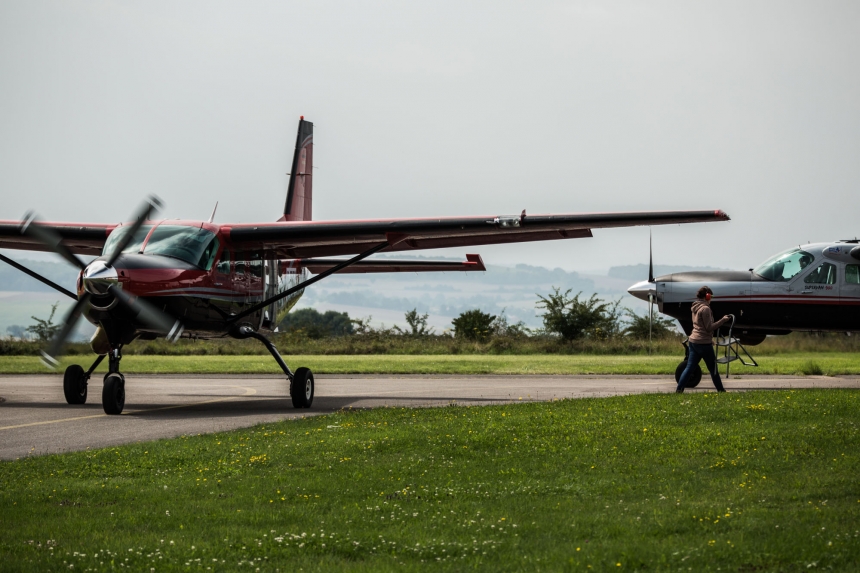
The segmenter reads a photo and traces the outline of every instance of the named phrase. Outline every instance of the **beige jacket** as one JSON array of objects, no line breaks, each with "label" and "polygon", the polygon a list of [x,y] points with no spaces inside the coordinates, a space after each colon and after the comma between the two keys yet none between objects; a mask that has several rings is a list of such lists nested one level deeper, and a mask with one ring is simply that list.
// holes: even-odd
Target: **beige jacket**
[{"label": "beige jacket", "polygon": [[730,315],[725,316],[715,323],[713,317],[708,301],[697,299],[692,304],[692,310],[693,330],[688,338],[689,342],[697,344],[712,344],[713,340],[713,332],[721,326],[730,320]]}]

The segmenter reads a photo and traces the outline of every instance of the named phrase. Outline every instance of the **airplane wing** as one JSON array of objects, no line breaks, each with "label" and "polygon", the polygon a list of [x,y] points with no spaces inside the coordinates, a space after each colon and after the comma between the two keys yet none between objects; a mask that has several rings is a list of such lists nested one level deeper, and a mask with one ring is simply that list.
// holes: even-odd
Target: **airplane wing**
[{"label": "airplane wing", "polygon": [[[113,224],[53,222],[40,222],[40,226],[46,226],[58,233],[64,243],[74,254],[91,255],[101,255],[104,245],[109,234],[117,225]],[[7,221],[0,221],[0,248],[39,251],[51,251],[46,245],[35,238],[22,234],[20,230],[23,221]]]},{"label": "airplane wing", "polygon": [[[422,260],[398,260],[384,259],[374,260],[370,259],[359,261],[337,272],[337,274],[354,273],[407,272],[434,272],[457,271],[485,271],[486,268],[479,254],[466,254],[467,260],[462,262]],[[300,264],[314,274],[322,273],[345,261],[347,259],[302,259]]]},{"label": "airplane wing", "polygon": [[308,258],[360,254],[386,241],[388,245],[379,252],[386,252],[592,237],[593,228],[605,228],[703,222],[729,220],[728,215],[720,210],[686,211],[529,215],[502,216],[330,221],[306,221],[221,225],[235,247],[263,253],[266,258]]}]

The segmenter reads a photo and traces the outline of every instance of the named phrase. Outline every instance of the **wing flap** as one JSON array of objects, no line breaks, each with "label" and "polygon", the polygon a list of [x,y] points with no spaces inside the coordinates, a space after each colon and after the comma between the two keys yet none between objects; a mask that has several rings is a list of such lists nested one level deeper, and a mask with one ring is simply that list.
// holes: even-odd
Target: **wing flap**
[{"label": "wing flap", "polygon": [[[467,260],[463,262],[423,260],[419,259],[411,260],[362,260],[337,272],[336,274],[355,273],[423,272],[457,272],[486,271],[485,266],[479,254],[466,254]],[[318,274],[346,261],[343,259],[302,259],[300,264],[305,267],[313,274]]]}]

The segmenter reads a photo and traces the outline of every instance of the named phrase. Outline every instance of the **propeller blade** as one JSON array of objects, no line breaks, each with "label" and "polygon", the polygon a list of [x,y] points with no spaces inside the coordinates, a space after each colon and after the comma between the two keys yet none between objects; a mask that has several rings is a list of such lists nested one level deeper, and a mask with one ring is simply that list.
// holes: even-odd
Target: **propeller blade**
[{"label": "propeller blade", "polygon": [[40,224],[36,215],[32,212],[28,212],[25,216],[23,222],[20,227],[20,231],[22,235],[28,236],[38,241],[55,253],[61,256],[73,265],[82,270],[86,265],[63,244],[61,236],[54,230]]},{"label": "propeller blade", "polygon": [[62,351],[67,339],[77,323],[85,306],[89,303],[90,293],[85,293],[76,303],[69,312],[66,317],[62,327],[53,338],[47,350],[42,351],[42,363],[49,368],[53,370],[59,365],[58,357]]},{"label": "propeller blade", "polygon": [[184,330],[184,328],[179,320],[174,318],[147,302],[137,297],[130,295],[113,284],[108,288],[108,292],[117,298],[120,304],[133,313],[134,317],[153,329],[166,334],[168,341],[175,342],[179,338]]},{"label": "propeller blade", "polygon": [[138,209],[133,218],[133,222],[126,233],[115,246],[112,252],[108,254],[108,260],[104,263],[111,268],[118,258],[134,238],[137,232],[153,212],[163,207],[162,201],[157,197],[153,195],[148,198]]},{"label": "propeller blade", "polygon": [[653,318],[653,294],[649,294],[649,355],[650,353],[650,347],[652,342]]},{"label": "propeller blade", "polygon": [[654,274],[653,269],[653,259],[652,240],[651,231],[649,227],[649,271],[648,282],[653,283],[655,282]]}]

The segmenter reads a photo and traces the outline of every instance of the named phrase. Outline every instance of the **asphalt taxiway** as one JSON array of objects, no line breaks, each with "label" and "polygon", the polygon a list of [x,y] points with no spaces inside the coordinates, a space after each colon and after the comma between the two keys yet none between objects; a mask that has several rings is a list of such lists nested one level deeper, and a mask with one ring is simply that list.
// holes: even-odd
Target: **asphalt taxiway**
[{"label": "asphalt taxiway", "polygon": [[[656,392],[667,393],[674,391],[674,381],[669,376],[436,376],[346,375],[316,376],[316,394],[312,410],[296,410],[291,406],[286,379],[266,376],[154,376],[132,375],[127,378],[125,411],[119,416],[107,416],[101,408],[101,380],[91,380],[88,404],[74,406],[64,403],[61,376],[11,376],[0,376],[0,460],[110,446],[134,442],[221,431],[297,417],[330,413],[341,409],[383,407],[429,407],[453,404],[480,405]],[[767,390],[798,388],[860,388],[860,377],[805,377],[771,376],[746,376],[723,380],[728,391]],[[703,381],[695,392],[714,391],[708,381]]]}]

